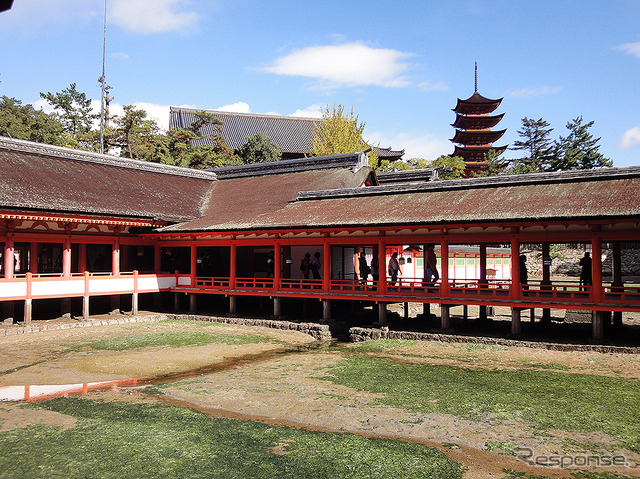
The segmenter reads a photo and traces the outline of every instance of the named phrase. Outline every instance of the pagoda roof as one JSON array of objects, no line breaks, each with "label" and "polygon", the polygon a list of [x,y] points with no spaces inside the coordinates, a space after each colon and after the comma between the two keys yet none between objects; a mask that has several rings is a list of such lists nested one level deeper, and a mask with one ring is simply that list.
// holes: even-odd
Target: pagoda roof
[{"label": "pagoda roof", "polygon": [[451,156],[457,156],[461,157],[466,161],[484,161],[484,154],[491,150],[494,150],[500,153],[502,153],[507,149],[507,145],[498,147],[492,146],[457,146],[456,144],[454,152]]},{"label": "pagoda roof", "polygon": [[456,120],[451,126],[455,128],[466,130],[477,129],[488,129],[498,124],[504,116],[504,113],[496,115],[456,115]]},{"label": "pagoda roof", "polygon": [[502,137],[506,131],[506,129],[496,131],[487,130],[473,131],[466,131],[456,130],[454,138],[450,141],[463,145],[474,145],[478,146],[483,145],[490,145]]},{"label": "pagoda roof", "polygon": [[471,114],[478,115],[492,113],[501,103],[503,98],[497,99],[490,99],[483,96],[476,92],[465,100],[458,99],[456,107],[452,110],[457,113],[465,115]]}]

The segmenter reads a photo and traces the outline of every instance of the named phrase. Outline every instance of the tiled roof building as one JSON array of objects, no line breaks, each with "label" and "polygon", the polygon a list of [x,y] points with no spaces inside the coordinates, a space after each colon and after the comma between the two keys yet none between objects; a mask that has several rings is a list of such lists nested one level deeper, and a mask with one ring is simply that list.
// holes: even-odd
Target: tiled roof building
[{"label": "tiled roof building", "polygon": [[[205,110],[223,122],[222,127],[222,135],[227,145],[232,148],[237,150],[246,142],[246,138],[262,132],[283,151],[282,159],[292,159],[306,157],[312,150],[313,130],[318,119],[288,116],[220,111],[216,110]],[[195,113],[200,110],[178,107],[170,107],[170,128],[188,128],[196,119]],[[390,148],[378,148],[378,155],[393,162],[403,156],[404,150],[397,151]],[[212,133],[212,129],[205,127],[203,133],[208,134]]]}]

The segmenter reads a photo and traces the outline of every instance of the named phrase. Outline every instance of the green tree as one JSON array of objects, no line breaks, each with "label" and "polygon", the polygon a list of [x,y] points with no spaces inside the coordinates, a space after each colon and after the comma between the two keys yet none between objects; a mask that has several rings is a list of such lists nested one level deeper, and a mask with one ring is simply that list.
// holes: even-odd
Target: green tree
[{"label": "green tree", "polygon": [[522,119],[523,126],[522,129],[517,131],[522,140],[516,140],[513,144],[513,150],[519,150],[526,152],[526,156],[513,160],[513,169],[519,173],[528,173],[541,171],[553,160],[554,154],[554,145],[549,136],[553,128],[550,128],[550,124],[541,118],[537,120],[533,120],[526,117]]},{"label": "green tree", "polygon": [[446,155],[443,155],[427,163],[427,168],[440,168],[439,174],[439,178],[444,179],[455,179],[465,177],[465,173],[466,165],[462,157]]},{"label": "green tree", "polygon": [[501,157],[502,153],[499,151],[491,148],[484,156],[486,167],[485,169],[479,172],[475,172],[473,176],[478,177],[489,177],[513,173],[507,170],[508,162]]},{"label": "green tree", "polygon": [[133,159],[144,159],[154,148],[154,143],[157,139],[159,128],[154,120],[147,119],[147,112],[141,109],[137,109],[132,105],[124,105],[124,115],[114,117],[115,131],[111,134],[104,134],[108,138],[107,142],[113,146],[121,148],[121,156],[125,156]]},{"label": "green tree", "polygon": [[585,169],[599,168],[604,167],[611,167],[613,164],[611,160],[605,157],[598,151],[600,138],[594,138],[589,130],[595,122],[583,123],[583,118],[581,116],[567,123],[566,127],[569,131],[568,136],[559,138],[555,143],[555,156],[546,169],[550,171]]},{"label": "green tree", "polygon": [[42,143],[62,146],[66,143],[62,136],[64,129],[62,125],[53,114],[47,114],[40,110],[35,110],[31,104],[23,105],[19,100],[5,96],[0,96],[0,136],[5,136],[17,139],[27,140]]},{"label": "green tree", "polygon": [[273,143],[270,140],[264,133],[259,132],[250,137],[246,137],[246,141],[240,149],[236,153],[240,160],[245,164],[279,161],[282,155],[281,149]]},{"label": "green tree", "polygon": [[322,119],[315,123],[312,142],[313,151],[311,156],[320,156],[367,151],[369,163],[377,172],[386,169],[384,161],[377,156],[377,148],[372,148],[363,138],[365,123],[359,122],[358,115],[354,115],[353,106],[347,114],[343,105],[334,105],[331,109],[327,106],[322,112]]},{"label": "green tree", "polygon": [[446,155],[443,155],[434,160],[428,160],[420,158],[413,158],[406,160],[396,161],[389,164],[388,168],[382,171],[403,171],[417,169],[425,169],[429,168],[440,169],[438,174],[440,179],[454,179],[464,177],[466,165],[462,157],[458,157]]},{"label": "green tree", "polygon": [[40,93],[40,96],[51,104],[56,111],[60,122],[64,125],[64,130],[73,137],[77,138],[91,130],[92,121],[100,116],[91,113],[91,100],[86,98],[85,93],[79,92],[76,88],[76,84],[72,83],[68,88],[54,94],[50,92],[46,93]]}]

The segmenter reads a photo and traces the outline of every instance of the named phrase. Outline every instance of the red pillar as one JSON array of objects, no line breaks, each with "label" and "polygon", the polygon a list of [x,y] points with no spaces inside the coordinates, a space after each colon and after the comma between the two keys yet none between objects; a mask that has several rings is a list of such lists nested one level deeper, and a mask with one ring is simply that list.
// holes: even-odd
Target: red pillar
[{"label": "red pillar", "polygon": [[71,276],[71,241],[70,237],[66,237],[64,241],[63,248],[63,261],[62,259],[63,267],[63,277],[67,277]]},{"label": "red pillar", "polygon": [[191,284],[192,288],[196,284],[197,262],[197,246],[193,243],[190,248],[190,268]]},{"label": "red pillar", "polygon": [[161,248],[159,244],[155,244],[154,247],[154,273],[158,275],[161,271]]},{"label": "red pillar", "polygon": [[516,238],[512,238],[511,243],[511,296],[513,300],[520,297],[521,286],[520,281],[520,241]]},{"label": "red pillar", "polygon": [[119,239],[115,239],[112,245],[112,275],[116,276],[120,274],[120,243]]},{"label": "red pillar", "polygon": [[387,279],[386,244],[381,240],[379,240],[378,245],[378,277],[377,292],[382,295],[386,294]]},{"label": "red pillar", "polygon": [[322,263],[323,269],[322,279],[323,283],[323,291],[328,293],[330,289],[331,271],[331,245],[326,239],[323,244],[323,259]]},{"label": "red pillar", "polygon": [[236,285],[236,265],[237,247],[235,243],[230,244],[230,271],[229,275],[230,289],[235,289]]},{"label": "red pillar", "polygon": [[13,278],[14,272],[15,263],[14,252],[14,242],[13,235],[7,234],[5,241],[4,250],[4,278]]},{"label": "red pillar", "polygon": [[78,256],[79,254],[78,263],[78,272],[80,273],[84,273],[87,269],[87,244],[85,243],[81,243],[80,245],[79,243],[79,247]]},{"label": "red pillar", "polygon": [[450,295],[449,272],[449,260],[448,262],[449,255],[448,242],[444,237],[441,241],[441,268],[442,272],[441,277],[441,295],[446,297]]},{"label": "red pillar", "polygon": [[593,290],[592,294],[594,302],[600,302],[602,299],[602,243],[599,236],[594,236],[592,239],[592,276]]},{"label": "red pillar", "polygon": [[38,243],[34,242],[33,242],[31,243],[30,244],[30,266],[29,271],[33,274],[37,274],[38,272]]},{"label": "red pillar", "polygon": [[282,260],[282,256],[281,245],[279,241],[276,241],[274,247],[274,279],[273,277],[274,285],[274,289],[279,291],[280,287],[281,278]]}]

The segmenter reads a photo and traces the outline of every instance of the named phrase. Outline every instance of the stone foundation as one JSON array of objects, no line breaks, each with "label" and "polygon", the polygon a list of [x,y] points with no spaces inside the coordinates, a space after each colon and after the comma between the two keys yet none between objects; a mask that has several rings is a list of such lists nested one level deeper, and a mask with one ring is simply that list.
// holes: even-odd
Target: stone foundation
[{"label": "stone foundation", "polygon": [[20,324],[13,324],[0,328],[0,336],[4,336],[30,333],[53,330],[69,329],[81,327],[103,326],[135,323],[156,322],[169,319],[206,321],[251,326],[261,326],[275,329],[299,331],[309,335],[318,340],[331,340],[331,333],[327,324],[301,323],[274,320],[243,318],[236,318],[183,314],[154,314],[152,315],[129,316],[122,318],[117,318],[62,322],[54,321],[33,322],[26,325]]},{"label": "stone foundation", "polygon": [[466,343],[523,347],[562,351],[590,351],[606,353],[619,353],[640,354],[640,347],[625,347],[619,346],[568,344],[514,340],[488,337],[459,336],[451,334],[428,333],[400,331],[391,331],[385,327],[379,328],[363,328],[355,327],[349,329],[349,335],[352,342],[359,342],[371,340],[389,339],[396,340],[435,341],[450,343]]}]

